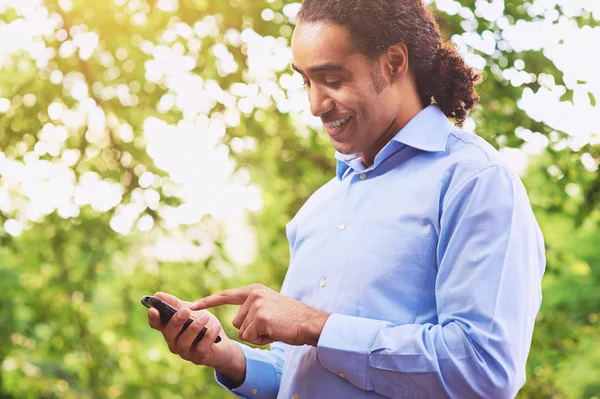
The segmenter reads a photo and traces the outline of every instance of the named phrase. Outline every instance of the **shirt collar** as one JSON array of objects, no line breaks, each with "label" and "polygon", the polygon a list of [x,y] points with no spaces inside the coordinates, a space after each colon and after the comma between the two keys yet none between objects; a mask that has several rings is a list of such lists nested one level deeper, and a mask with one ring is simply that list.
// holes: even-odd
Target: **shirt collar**
[{"label": "shirt collar", "polygon": [[[441,152],[445,151],[447,139],[452,126],[450,122],[437,105],[432,104],[421,111],[406,124],[382,149],[377,155],[371,168],[375,168],[384,160],[395,151],[389,151],[391,146],[396,147],[398,143],[424,151],[429,152]],[[353,154],[347,155],[336,152],[337,166],[336,172],[338,179],[342,179],[349,167],[361,173],[365,169],[358,154]]]},{"label": "shirt collar", "polygon": [[397,141],[411,147],[428,152],[444,152],[446,148],[446,144],[452,125],[444,114],[437,105],[433,104],[425,108],[409,121],[396,135],[392,140]]}]

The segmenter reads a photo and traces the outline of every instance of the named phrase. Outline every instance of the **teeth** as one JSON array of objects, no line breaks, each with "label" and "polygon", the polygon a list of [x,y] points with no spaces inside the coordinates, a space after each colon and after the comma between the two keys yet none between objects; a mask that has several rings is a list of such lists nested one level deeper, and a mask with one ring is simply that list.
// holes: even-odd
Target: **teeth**
[{"label": "teeth", "polygon": [[328,127],[334,128],[338,128],[342,125],[348,121],[349,121],[350,117],[348,117],[343,119],[328,123],[327,122]]}]

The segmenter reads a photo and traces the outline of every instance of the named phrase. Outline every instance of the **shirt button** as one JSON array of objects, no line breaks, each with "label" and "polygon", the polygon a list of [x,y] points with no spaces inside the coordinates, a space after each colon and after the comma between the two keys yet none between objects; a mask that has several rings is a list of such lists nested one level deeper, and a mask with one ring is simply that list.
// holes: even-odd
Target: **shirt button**
[{"label": "shirt button", "polygon": [[326,279],[324,278],[323,278],[319,281],[319,285],[322,287],[325,287],[327,283]]},{"label": "shirt button", "polygon": [[346,378],[346,374],[342,371],[341,370],[338,374],[338,376],[344,379]]},{"label": "shirt button", "polygon": [[359,176],[360,180],[365,180],[367,176],[366,175],[365,173],[361,173]]},{"label": "shirt button", "polygon": [[300,396],[296,393],[292,395],[292,399],[298,399],[299,397]]},{"label": "shirt button", "polygon": [[340,231],[344,231],[346,229],[346,225],[342,223],[342,224],[339,225],[338,228]]},{"label": "shirt button", "polygon": [[257,394],[258,392],[258,390],[257,389],[253,389],[251,392],[251,396],[252,394],[253,396]]}]

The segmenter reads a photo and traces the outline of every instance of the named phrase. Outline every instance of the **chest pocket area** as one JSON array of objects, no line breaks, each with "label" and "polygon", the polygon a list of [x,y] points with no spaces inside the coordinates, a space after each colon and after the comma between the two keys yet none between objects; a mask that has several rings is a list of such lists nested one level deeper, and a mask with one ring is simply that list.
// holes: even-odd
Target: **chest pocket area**
[{"label": "chest pocket area", "polygon": [[434,279],[433,275],[436,269],[435,256],[436,241],[428,238],[398,230],[364,227],[357,244],[352,250],[348,261],[345,287],[349,291],[348,302],[353,303],[358,316],[372,319],[385,320],[400,325],[414,322],[419,309],[424,289],[430,289],[425,285],[429,282],[433,290]]}]

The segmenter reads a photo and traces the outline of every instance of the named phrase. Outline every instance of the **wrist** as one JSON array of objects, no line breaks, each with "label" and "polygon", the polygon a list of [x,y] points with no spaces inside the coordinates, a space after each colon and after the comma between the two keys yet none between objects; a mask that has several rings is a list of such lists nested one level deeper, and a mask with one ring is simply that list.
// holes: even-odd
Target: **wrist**
[{"label": "wrist", "polygon": [[220,367],[215,367],[216,371],[229,379],[227,386],[231,389],[238,387],[244,383],[246,375],[246,360],[245,355],[239,345],[235,341],[230,341],[233,346],[233,354],[230,362]]},{"label": "wrist", "polygon": [[316,347],[317,345],[324,327],[330,315],[329,313],[323,311],[317,310],[317,311],[314,317],[311,317],[307,325],[307,340],[306,344]]}]

